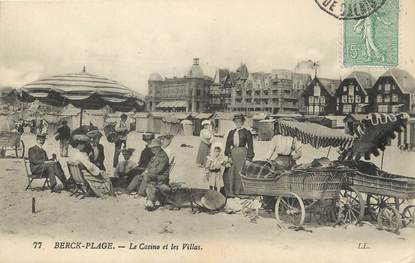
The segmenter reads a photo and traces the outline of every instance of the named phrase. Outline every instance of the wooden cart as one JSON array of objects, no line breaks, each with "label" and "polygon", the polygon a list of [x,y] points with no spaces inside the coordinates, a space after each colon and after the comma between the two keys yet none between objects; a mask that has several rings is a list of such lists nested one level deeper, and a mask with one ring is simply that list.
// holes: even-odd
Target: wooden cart
[{"label": "wooden cart", "polygon": [[397,232],[401,228],[414,223],[414,216],[415,206],[409,202],[415,198],[415,178],[389,174],[385,176],[377,176],[367,174],[357,171],[348,174],[346,186],[348,194],[353,197],[350,201],[350,205],[357,208],[355,211],[352,211],[358,219],[357,221],[363,220],[365,215],[369,219],[377,221],[379,228]]},{"label": "wooden cart", "polygon": [[245,193],[252,195],[273,196],[277,198],[275,206],[275,216],[277,220],[289,223],[299,227],[304,223],[306,213],[314,214],[320,217],[325,216],[330,216],[336,219],[340,217],[339,213],[343,209],[339,209],[340,204],[342,186],[347,178],[347,173],[351,170],[335,169],[321,169],[316,168],[305,170],[292,170],[285,172],[274,178],[251,178],[241,173],[241,177]]},{"label": "wooden cart", "polygon": [[0,148],[3,153],[5,153],[5,151],[9,149],[14,149],[16,158],[23,158],[25,153],[25,145],[23,141],[21,139],[21,134],[17,132],[0,131]]}]

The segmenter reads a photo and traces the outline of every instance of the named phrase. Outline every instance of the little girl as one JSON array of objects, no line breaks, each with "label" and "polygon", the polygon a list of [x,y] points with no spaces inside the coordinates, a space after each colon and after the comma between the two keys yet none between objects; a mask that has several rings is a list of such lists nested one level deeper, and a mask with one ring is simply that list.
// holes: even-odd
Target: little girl
[{"label": "little girl", "polygon": [[222,153],[222,148],[219,146],[215,146],[212,153],[207,158],[207,159],[205,166],[206,172],[206,177],[209,184],[209,188],[212,190],[220,191],[220,188],[224,186],[223,181],[223,172],[222,167],[227,167],[231,166],[227,158]]}]

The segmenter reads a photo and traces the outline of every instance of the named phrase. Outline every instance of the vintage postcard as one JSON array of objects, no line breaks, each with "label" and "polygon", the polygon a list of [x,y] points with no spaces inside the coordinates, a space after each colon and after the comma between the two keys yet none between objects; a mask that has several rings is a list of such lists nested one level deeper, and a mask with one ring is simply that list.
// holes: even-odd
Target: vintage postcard
[{"label": "vintage postcard", "polygon": [[415,263],[415,61],[415,2],[411,0],[317,0],[201,1],[189,0],[115,1],[109,0],[69,1],[0,1],[0,262],[216,262]]}]

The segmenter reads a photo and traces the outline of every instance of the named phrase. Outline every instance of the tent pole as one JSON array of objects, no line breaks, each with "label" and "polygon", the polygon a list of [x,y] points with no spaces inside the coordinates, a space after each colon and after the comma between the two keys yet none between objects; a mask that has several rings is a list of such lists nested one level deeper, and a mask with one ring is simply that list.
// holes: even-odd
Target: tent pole
[{"label": "tent pole", "polygon": [[327,156],[326,157],[328,158],[330,153],[331,147],[330,145],[327,153]]},{"label": "tent pole", "polygon": [[384,156],[384,151],[382,151],[381,162],[381,170],[383,170]]},{"label": "tent pole", "polygon": [[81,108],[80,117],[80,128],[82,126],[83,116],[83,108]]}]

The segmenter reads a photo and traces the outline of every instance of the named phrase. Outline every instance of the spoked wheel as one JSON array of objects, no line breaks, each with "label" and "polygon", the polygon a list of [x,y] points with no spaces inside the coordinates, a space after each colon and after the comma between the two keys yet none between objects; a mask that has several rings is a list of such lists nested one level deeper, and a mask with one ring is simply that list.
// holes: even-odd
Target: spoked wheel
[{"label": "spoked wheel", "polygon": [[345,189],[341,190],[339,199],[337,200],[335,208],[337,217],[337,223],[348,224],[356,224],[362,220],[364,215],[364,200],[361,193],[351,186],[349,186]]},{"label": "spoked wheel", "polygon": [[410,205],[406,207],[405,208],[402,213],[402,223],[403,227],[405,227],[409,225],[414,224],[415,220],[415,207],[414,205]]},{"label": "spoked wheel", "polygon": [[401,226],[402,219],[398,211],[398,210],[391,206],[385,206],[379,210],[379,213],[377,219],[378,224],[378,228],[381,229],[388,231],[395,232],[395,233],[399,232],[399,230]]},{"label": "spoked wheel", "polygon": [[22,158],[24,157],[25,149],[25,145],[23,141],[21,139],[19,145],[16,145],[15,150],[16,159],[17,158]]},{"label": "spoked wheel", "polygon": [[367,196],[366,203],[366,214],[369,215],[369,219],[373,220],[373,221],[377,220],[377,218],[381,208],[388,206],[394,207],[395,209],[399,211],[399,207],[403,202],[403,200],[399,200],[398,198],[388,196],[368,194]]},{"label": "spoked wheel", "polygon": [[288,193],[284,196],[278,196],[277,201],[275,205],[275,215],[277,220],[285,222],[293,225],[299,227],[304,223],[305,213],[305,208],[302,200],[297,194],[293,193]]}]

